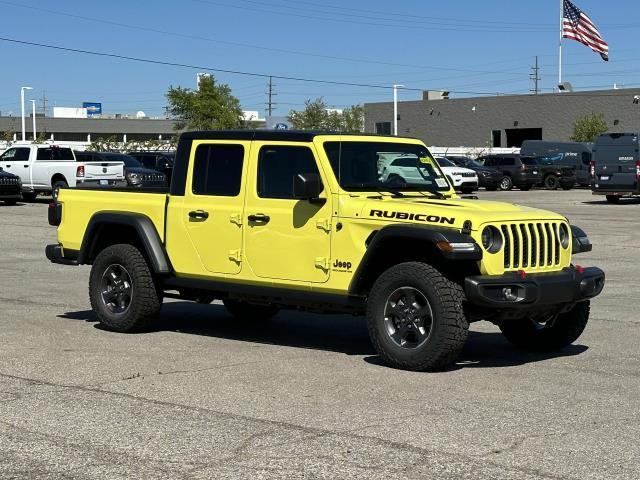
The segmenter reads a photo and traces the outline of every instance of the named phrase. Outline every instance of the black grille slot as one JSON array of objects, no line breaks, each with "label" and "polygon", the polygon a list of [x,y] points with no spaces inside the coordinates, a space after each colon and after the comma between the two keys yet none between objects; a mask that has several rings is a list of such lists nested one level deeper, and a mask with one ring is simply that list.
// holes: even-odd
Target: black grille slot
[{"label": "black grille slot", "polygon": [[554,251],[555,252],[554,259],[554,263],[555,265],[559,264],[560,258],[560,244],[559,240],[558,229],[559,225],[557,224],[552,224],[553,235],[555,248]]},{"label": "black grille slot", "polygon": [[547,252],[546,261],[546,265],[551,265],[552,261],[553,247],[553,239],[551,230],[549,224],[544,224],[544,227],[547,238],[546,239],[546,248]]},{"label": "black grille slot", "polygon": [[510,235],[507,227],[503,225],[501,228],[503,235],[505,244],[504,245],[504,268],[510,268],[511,264],[511,246]]},{"label": "black grille slot", "polygon": [[511,225],[511,230],[513,238],[513,268],[518,268],[520,265],[520,243],[518,231],[516,225]]},{"label": "black grille slot", "polygon": [[536,267],[537,265],[538,249],[538,245],[536,229],[534,224],[528,224],[529,234],[530,232],[531,246],[531,258],[530,263],[531,267]]},{"label": "black grille slot", "polygon": [[520,228],[522,245],[523,252],[522,255],[522,267],[528,267],[530,257],[529,242],[525,224],[520,224]]}]

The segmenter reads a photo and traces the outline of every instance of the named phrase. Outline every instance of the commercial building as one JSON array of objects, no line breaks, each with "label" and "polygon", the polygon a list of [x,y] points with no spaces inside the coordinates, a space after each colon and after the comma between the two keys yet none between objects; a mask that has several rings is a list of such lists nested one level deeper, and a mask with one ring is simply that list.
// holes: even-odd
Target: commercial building
[{"label": "commercial building", "polygon": [[[446,93],[436,95],[432,92],[424,91],[422,100],[400,102],[398,106],[398,134],[421,138],[427,145],[481,147],[519,147],[524,140],[534,139],[567,141],[571,136],[575,120],[590,113],[602,113],[611,132],[640,131],[640,89],[613,89],[594,91],[555,93],[551,94],[507,95],[450,99]],[[365,131],[386,134],[393,133],[393,102],[365,103]]]},{"label": "commercial building", "polygon": [[[56,141],[90,142],[100,139],[114,138],[120,141],[136,141],[169,139],[176,134],[175,121],[168,119],[134,118],[66,118],[40,117],[36,116],[36,135]],[[18,140],[21,136],[21,117],[0,117],[0,132],[2,132],[3,138],[12,135]],[[26,121],[26,133],[29,140],[33,138],[32,118],[28,117]]]}]

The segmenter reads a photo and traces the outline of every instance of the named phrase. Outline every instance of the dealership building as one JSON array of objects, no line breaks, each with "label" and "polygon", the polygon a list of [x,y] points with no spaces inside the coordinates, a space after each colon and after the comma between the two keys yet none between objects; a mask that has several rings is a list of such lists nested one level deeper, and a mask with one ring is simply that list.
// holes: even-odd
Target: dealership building
[{"label": "dealership building", "polygon": [[[640,131],[640,89],[613,89],[593,91],[554,93],[550,94],[504,95],[450,99],[447,92],[424,91],[422,100],[398,102],[398,134],[422,139],[427,145],[479,147],[519,147],[524,140],[533,139],[567,141],[571,136],[574,122],[582,116],[593,113],[602,114],[611,132],[630,132]],[[365,103],[365,131],[389,135],[393,129],[393,102]]]}]

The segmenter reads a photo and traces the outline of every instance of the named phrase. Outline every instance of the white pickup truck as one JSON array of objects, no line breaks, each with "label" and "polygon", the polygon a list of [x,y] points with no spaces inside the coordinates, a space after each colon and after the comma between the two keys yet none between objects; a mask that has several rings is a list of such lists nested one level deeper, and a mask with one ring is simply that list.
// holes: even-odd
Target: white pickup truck
[{"label": "white pickup truck", "polygon": [[123,163],[118,161],[78,162],[71,148],[50,144],[28,144],[13,146],[5,151],[0,157],[0,166],[6,171],[21,177],[24,199],[32,201],[40,193],[51,193],[56,199],[59,188],[74,188],[81,185],[91,186],[110,185],[122,185],[124,181]]}]

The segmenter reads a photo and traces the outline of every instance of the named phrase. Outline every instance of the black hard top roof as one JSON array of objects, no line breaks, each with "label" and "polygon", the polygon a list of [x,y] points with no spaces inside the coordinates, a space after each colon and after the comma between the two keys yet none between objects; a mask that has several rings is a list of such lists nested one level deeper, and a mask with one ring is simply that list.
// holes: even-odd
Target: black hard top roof
[{"label": "black hard top roof", "polygon": [[222,130],[218,131],[193,131],[181,133],[180,139],[205,140],[215,140],[219,139],[242,140],[274,141],[311,142],[317,136],[334,136],[347,135],[374,136],[387,139],[398,138],[386,135],[369,134],[367,133],[361,134],[312,131],[275,130]]}]

